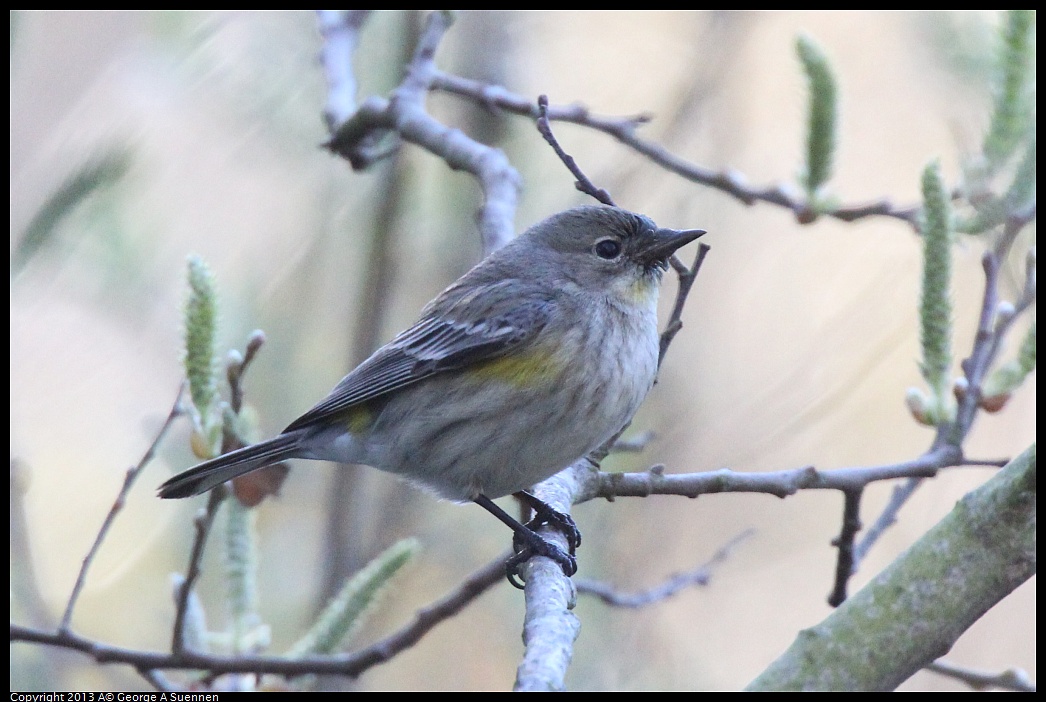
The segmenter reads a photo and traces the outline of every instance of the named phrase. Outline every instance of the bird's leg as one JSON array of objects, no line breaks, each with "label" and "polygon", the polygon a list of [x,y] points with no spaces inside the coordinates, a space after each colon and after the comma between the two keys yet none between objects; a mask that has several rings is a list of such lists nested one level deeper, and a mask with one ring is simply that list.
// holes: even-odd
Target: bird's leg
[{"label": "bird's leg", "polygon": [[[581,537],[574,525],[572,533],[566,534],[571,548],[571,553],[565,553],[557,546],[544,540],[529,526],[525,526],[511,516],[484,495],[479,495],[474,501],[512,529],[514,533],[513,544],[516,552],[506,563],[506,574],[509,581],[513,586],[522,589],[522,585],[517,578],[521,565],[535,555],[547,557],[558,563],[567,577],[572,576],[577,570],[576,560],[572,554]],[[539,524],[552,523],[565,523],[561,520],[554,522],[554,515],[564,518],[573,526],[573,521],[567,516],[555,511],[533,496],[527,496],[544,508],[545,516]],[[533,525],[540,516],[529,523]]]},{"label": "bird's leg", "polygon": [[525,491],[518,491],[512,495],[531,508],[535,514],[534,518],[525,525],[533,531],[543,526],[548,525],[560,531],[567,539],[571,555],[573,555],[581,542],[581,534],[576,524],[570,515],[556,510],[549,505],[532,494]]}]

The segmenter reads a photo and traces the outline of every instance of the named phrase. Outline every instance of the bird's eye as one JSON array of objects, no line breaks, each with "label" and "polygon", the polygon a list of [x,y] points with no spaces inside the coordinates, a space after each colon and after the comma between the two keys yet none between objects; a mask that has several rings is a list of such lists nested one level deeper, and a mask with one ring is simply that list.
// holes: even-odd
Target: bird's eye
[{"label": "bird's eye", "polygon": [[595,244],[594,251],[598,257],[609,260],[615,258],[621,253],[621,243],[615,239],[608,238],[599,241]]}]

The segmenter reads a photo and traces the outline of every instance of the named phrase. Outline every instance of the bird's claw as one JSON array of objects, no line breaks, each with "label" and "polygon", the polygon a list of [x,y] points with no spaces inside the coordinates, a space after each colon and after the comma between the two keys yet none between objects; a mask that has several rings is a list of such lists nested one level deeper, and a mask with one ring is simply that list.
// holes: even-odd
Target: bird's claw
[{"label": "bird's claw", "polygon": [[577,572],[577,564],[574,553],[580,541],[580,533],[570,516],[554,512],[561,517],[565,517],[565,521],[555,523],[563,532],[568,541],[570,552],[566,553],[558,546],[541,538],[534,530],[535,523],[539,526],[553,523],[549,520],[537,517],[526,526],[527,532],[517,532],[513,539],[514,554],[506,562],[506,576],[511,585],[519,589],[523,589],[523,585],[519,579],[521,568],[533,556],[544,556],[556,562],[561,568],[565,576],[570,577]]},{"label": "bird's claw", "polygon": [[511,585],[516,588],[522,590],[524,585],[519,581],[520,570],[527,561],[536,556],[543,556],[554,561],[563,569],[563,574],[570,578],[577,570],[577,561],[573,555],[573,541],[568,537],[571,542],[571,553],[565,553],[562,548],[541,538],[534,531],[530,530],[531,539],[517,534],[513,541],[513,547],[516,552],[505,563],[505,575]]},{"label": "bird's claw", "polygon": [[536,510],[535,517],[525,525],[533,532],[544,526],[550,526],[564,535],[567,541],[570,554],[573,555],[581,542],[581,533],[571,515],[548,508],[547,510]]}]

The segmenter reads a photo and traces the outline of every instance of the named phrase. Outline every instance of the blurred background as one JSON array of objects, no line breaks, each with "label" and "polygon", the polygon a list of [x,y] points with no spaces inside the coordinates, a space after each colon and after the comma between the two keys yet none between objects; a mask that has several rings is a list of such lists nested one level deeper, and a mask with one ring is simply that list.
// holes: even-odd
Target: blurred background
[{"label": "blurred background", "polygon": [[[318,400],[356,363],[415,318],[422,305],[479,259],[474,180],[413,146],[362,174],[323,150],[325,89],[315,18],[311,12],[23,11],[11,13],[11,405],[12,535],[12,621],[55,627],[76,573],[130,466],[140,460],[179,388],[186,257],[196,253],[209,263],[220,289],[221,349],[242,348],[254,328],[268,338],[244,385],[263,437],[274,434]],[[905,388],[921,385],[916,317],[921,245],[907,224],[885,218],[799,227],[791,213],[769,205],[749,206],[666,172],[602,134],[560,123],[555,133],[592,179],[624,207],[645,213],[663,226],[708,229],[711,249],[656,387],[630,429],[657,433],[645,452],[611,457],[607,470],[641,470],[661,462],[672,472],[840,467],[907,460],[927,449],[933,433],[913,422],[904,405]],[[934,158],[954,183],[964,155],[978,149],[989,114],[988,76],[998,15],[991,12],[476,12],[462,12],[436,55],[440,68],[559,103],[581,102],[602,115],[654,115],[642,133],[696,164],[740,170],[754,184],[797,181],[804,147],[806,86],[793,44],[802,31],[829,55],[839,84],[841,115],[833,191],[847,204],[887,197],[899,205],[918,202],[920,170]],[[582,626],[567,684],[574,690],[738,689],[785,649],[800,630],[827,616],[842,495],[810,491],[782,500],[761,494],[633,499],[582,504],[573,512],[584,535],[579,574],[637,590],[706,561],[721,545],[748,528],[756,530],[703,587],[638,611],[611,609],[583,597],[577,607]],[[416,536],[423,548],[353,642],[361,646],[389,632],[508,547],[511,535],[481,509],[436,500],[378,471],[296,463],[279,497],[258,509],[261,607],[278,654],[297,640],[340,577],[400,538]],[[192,518],[204,501],[159,502],[154,486],[195,462],[182,420],[138,482],[92,570],[73,625],[82,634],[127,647],[167,648],[173,617],[170,574],[184,570],[193,533]],[[395,660],[362,676],[359,689],[509,690],[521,652],[522,595],[502,583]],[[443,122],[504,150],[524,180],[517,229],[586,200],[528,120],[489,112],[453,96],[433,94],[428,107]],[[1035,583],[1028,583],[980,620],[948,655],[954,662],[988,670],[1036,667]],[[918,492],[851,582],[855,591],[993,472],[966,468],[948,470]],[[146,683],[126,667],[96,667],[84,656],[20,644],[11,651],[11,689],[143,689]],[[423,17],[407,10],[374,13],[364,30],[355,65],[362,95],[385,95],[397,82]],[[980,418],[966,447],[971,458],[1013,457],[1035,439],[1036,392],[1028,382],[1001,413]],[[969,351],[983,287],[979,240],[965,239],[955,248],[955,356]],[[200,589],[213,629],[225,626],[218,534],[211,542]],[[42,231],[40,216],[84,172],[97,187]],[[883,483],[867,489],[861,518],[874,521],[893,486]],[[959,690],[964,686],[921,672],[902,689]],[[671,275],[662,299],[665,313],[676,288]]]}]

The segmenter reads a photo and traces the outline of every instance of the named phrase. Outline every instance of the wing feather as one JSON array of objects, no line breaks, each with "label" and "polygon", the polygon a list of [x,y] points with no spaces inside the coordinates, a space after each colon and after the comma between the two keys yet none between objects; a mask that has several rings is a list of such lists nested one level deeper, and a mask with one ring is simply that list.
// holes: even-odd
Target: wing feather
[{"label": "wing feather", "polygon": [[291,431],[329,418],[354,406],[377,398],[437,374],[500,356],[528,341],[538,334],[549,319],[554,303],[547,295],[534,298],[508,301],[492,314],[478,315],[472,305],[458,305],[441,314],[428,314],[375,353],[341,380],[327,397],[288,426],[284,431]]}]

